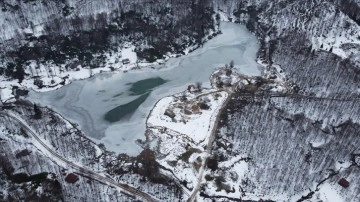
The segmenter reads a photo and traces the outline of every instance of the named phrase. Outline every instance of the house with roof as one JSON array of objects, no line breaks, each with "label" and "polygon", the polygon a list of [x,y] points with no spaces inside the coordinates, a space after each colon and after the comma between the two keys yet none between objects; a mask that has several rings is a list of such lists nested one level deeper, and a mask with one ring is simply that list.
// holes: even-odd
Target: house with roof
[{"label": "house with roof", "polygon": [[72,173],[70,173],[66,176],[65,180],[66,182],[74,184],[72,183],[74,183],[78,181],[79,179],[79,178],[76,174]]},{"label": "house with roof", "polygon": [[126,58],[127,59],[123,59],[122,62],[125,66],[125,64],[130,64],[130,59]]}]

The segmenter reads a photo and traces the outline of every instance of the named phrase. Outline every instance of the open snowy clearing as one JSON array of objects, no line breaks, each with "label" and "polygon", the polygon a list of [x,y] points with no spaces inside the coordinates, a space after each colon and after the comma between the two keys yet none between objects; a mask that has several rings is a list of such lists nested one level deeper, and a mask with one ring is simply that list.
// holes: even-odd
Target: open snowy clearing
[{"label": "open snowy clearing", "polygon": [[200,167],[208,155],[204,148],[208,142],[214,126],[216,118],[225,101],[229,95],[228,92],[211,89],[203,89],[202,92],[185,92],[166,97],[158,101],[147,119],[147,126],[154,139],[157,140],[156,150],[165,155],[164,157],[158,160],[160,164],[172,172],[180,181],[185,182],[187,188],[192,189],[196,187]]},{"label": "open snowy clearing", "polygon": [[[187,100],[183,102],[180,101],[182,94],[177,94],[173,96],[166,97],[162,99],[156,104],[148,118],[147,123],[148,127],[161,127],[165,129],[169,129],[185,135],[192,139],[197,144],[202,142],[207,143],[206,139],[210,134],[214,124],[215,118],[228,95],[225,91],[217,92],[213,90],[205,91],[198,95],[195,95],[190,93],[186,93]],[[201,109],[200,104],[205,102],[209,109]],[[167,111],[170,115],[166,115]],[[174,117],[170,117],[173,113]]]}]

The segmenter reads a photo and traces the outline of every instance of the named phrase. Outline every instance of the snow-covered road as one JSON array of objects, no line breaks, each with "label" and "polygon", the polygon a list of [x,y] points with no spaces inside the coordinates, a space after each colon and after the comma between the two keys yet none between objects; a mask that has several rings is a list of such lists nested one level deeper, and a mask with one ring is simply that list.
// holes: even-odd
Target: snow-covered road
[{"label": "snow-covered road", "polygon": [[49,146],[41,138],[21,117],[9,111],[0,111],[0,115],[9,117],[19,124],[27,133],[29,135],[35,139],[34,145],[47,156],[52,159],[57,163],[63,166],[72,168],[76,170],[82,174],[87,176],[93,179],[101,182],[107,184],[117,187],[126,192],[137,197],[146,201],[158,201],[151,196],[132,187],[128,185],[117,182],[113,179],[109,178],[81,166],[73,162],[68,160],[60,155]]}]

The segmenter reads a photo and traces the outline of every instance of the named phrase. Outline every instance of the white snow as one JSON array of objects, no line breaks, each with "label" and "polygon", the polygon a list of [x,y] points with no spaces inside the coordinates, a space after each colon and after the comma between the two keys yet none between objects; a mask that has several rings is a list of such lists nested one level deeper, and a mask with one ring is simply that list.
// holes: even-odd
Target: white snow
[{"label": "white snow", "polygon": [[[167,155],[163,158],[157,160],[163,166],[172,171],[175,176],[181,181],[186,181],[188,182],[186,186],[190,188],[196,186],[197,180],[197,173],[195,169],[192,165],[194,161],[196,161],[196,157],[203,157],[208,154],[204,153],[202,146],[201,148],[193,144],[188,139],[187,141],[186,136],[179,134],[173,131],[168,131],[164,132],[160,129],[153,128],[149,130],[151,130],[154,135],[157,139],[156,142],[161,142],[158,149],[161,154]],[[186,153],[186,148],[190,143],[191,147],[200,151],[194,153],[189,157],[188,162],[179,159],[182,155],[182,154]],[[175,162],[175,166],[169,164],[171,161]],[[164,170],[162,171],[170,174],[172,174]]]},{"label": "white snow", "polygon": [[340,194],[341,192],[340,188],[341,189],[339,185],[334,185],[327,183],[325,183],[321,185],[319,190],[315,195],[311,201],[320,201],[320,200],[324,202],[343,202],[345,201],[341,196]]},{"label": "white snow", "polygon": [[218,13],[220,17],[220,21],[227,22],[228,22],[232,21],[236,19],[236,15],[235,17],[232,13],[226,13],[221,11],[217,11],[217,15]]},{"label": "white snow", "polygon": [[[192,139],[196,143],[204,142],[211,132],[212,128],[214,124],[215,118],[223,103],[226,99],[228,95],[226,92],[211,92],[205,92],[197,96],[201,97],[202,94],[210,100],[209,104],[211,109],[207,110],[202,110],[197,114],[185,115],[182,109],[176,107],[176,104],[181,103],[176,99],[172,96],[161,99],[155,106],[152,111],[147,121],[148,126],[153,127],[162,127],[170,129],[182,134],[186,135]],[[173,110],[176,115],[174,120],[164,114],[169,107]],[[216,99],[214,97],[215,93],[220,96]],[[190,101],[196,101],[194,98]],[[176,95],[181,96],[181,93]]]},{"label": "white snow", "polygon": [[96,157],[100,157],[103,153],[103,152],[98,146],[94,146],[96,154]]},{"label": "white snow", "polygon": [[335,165],[336,170],[343,170],[350,167],[352,164],[352,162],[348,161],[344,161],[346,162],[336,162]]},{"label": "white snow", "polygon": [[136,46],[128,45],[130,46],[125,46],[121,51],[122,60],[127,59],[131,60],[130,61],[130,64],[133,64],[137,62],[137,55],[135,51],[134,53],[135,47]]},{"label": "white snow", "polygon": [[[35,61],[29,61],[29,64],[25,68],[25,73],[31,75],[25,78],[20,85],[17,81],[11,81],[6,79],[2,76],[0,76],[1,101],[5,102],[12,98],[11,91],[12,86],[19,86],[34,90],[40,92],[45,92],[57,89],[62,87],[64,85],[60,84],[64,80],[61,78],[68,77],[65,81],[65,85],[77,80],[85,79],[102,72],[109,72],[113,68],[119,71],[128,71],[138,66],[136,65],[137,59],[137,55],[134,51],[136,46],[129,45],[125,45],[125,47],[117,52],[111,54],[106,54],[107,58],[107,62],[104,66],[93,69],[79,65],[74,69],[65,70],[65,65],[57,66],[51,63],[45,64],[39,64]],[[34,84],[35,76],[42,81],[45,87],[40,88]],[[165,61],[159,61],[154,63],[142,63],[140,67],[144,67],[156,64],[162,63]],[[122,63],[122,59],[129,59],[131,64],[123,65]],[[32,33],[31,29],[27,27],[26,32]]]},{"label": "white snow", "polygon": [[273,87],[271,89],[272,92],[284,92],[285,90],[285,88],[281,86],[277,85],[273,85]]},{"label": "white snow", "polygon": [[[239,160],[245,156],[239,155],[232,158],[231,158],[227,161],[219,163],[219,167],[226,169],[224,176],[226,182],[225,182],[230,188],[234,188],[234,192],[227,193],[225,190],[217,191],[217,187],[214,183],[210,183],[203,179],[202,183],[206,185],[207,187],[207,191],[209,195],[219,195],[237,198],[243,195],[240,190],[239,188],[240,186],[241,188],[243,180],[247,177],[246,176],[249,171],[249,164],[243,160]],[[211,174],[211,172],[207,170],[207,174]],[[237,175],[236,179],[234,179],[233,175]]]},{"label": "white snow", "polygon": [[1,82],[0,85],[0,100],[4,102],[7,101],[8,101],[13,98],[15,97],[12,94],[12,90],[9,85],[9,88],[8,86],[4,86]]}]

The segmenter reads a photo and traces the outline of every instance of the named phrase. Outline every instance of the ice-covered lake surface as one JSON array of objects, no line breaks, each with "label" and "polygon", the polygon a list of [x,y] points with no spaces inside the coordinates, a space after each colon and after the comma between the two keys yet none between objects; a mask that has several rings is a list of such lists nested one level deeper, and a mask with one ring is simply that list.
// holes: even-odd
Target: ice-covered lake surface
[{"label": "ice-covered lake surface", "polygon": [[[170,59],[161,68],[155,70],[148,68],[142,70],[125,73],[104,73],[88,79],[74,82],[57,90],[43,93],[30,92],[29,100],[37,102],[44,106],[48,106],[54,109],[68,119],[79,124],[80,128],[97,143],[103,143],[108,149],[118,153],[126,153],[130,155],[137,155],[142,150],[134,141],[138,139],[145,139],[144,135],[146,118],[155,103],[163,97],[186,90],[188,85],[197,82],[202,82],[204,87],[209,87],[209,75],[217,68],[233,60],[237,69],[241,72],[248,75],[260,75],[260,71],[255,61],[258,48],[258,42],[255,36],[248,31],[245,26],[226,22],[221,24],[222,34],[207,42],[204,46],[185,56]],[[113,113],[127,113],[123,116]],[[165,82],[158,82],[160,77]]]}]

